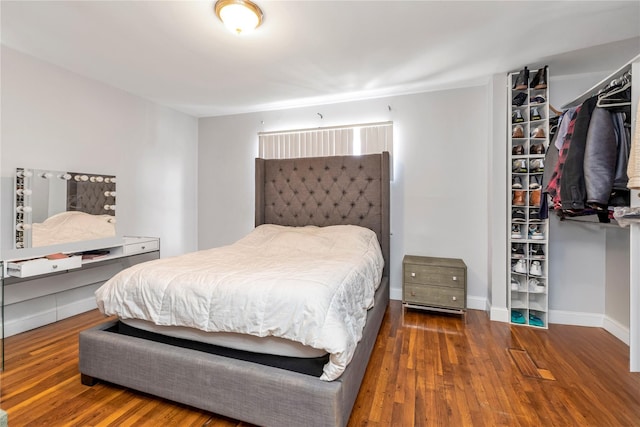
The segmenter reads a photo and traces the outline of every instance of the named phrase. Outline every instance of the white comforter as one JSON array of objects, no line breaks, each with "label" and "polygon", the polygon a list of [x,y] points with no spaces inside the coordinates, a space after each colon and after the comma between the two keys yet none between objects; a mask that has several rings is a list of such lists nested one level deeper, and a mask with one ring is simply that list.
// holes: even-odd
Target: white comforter
[{"label": "white comforter", "polygon": [[375,232],[358,226],[305,227],[287,227],[272,225],[262,225],[232,245],[139,264],[122,271],[96,291],[98,305],[103,314],[151,321],[159,325],[187,326],[207,331],[237,332],[259,336],[275,336],[289,339],[330,353],[330,361],[325,365],[321,379],[329,381],[338,378],[352,358],[355,348],[361,337],[368,309],[373,305],[375,290],[380,281],[384,262]]}]

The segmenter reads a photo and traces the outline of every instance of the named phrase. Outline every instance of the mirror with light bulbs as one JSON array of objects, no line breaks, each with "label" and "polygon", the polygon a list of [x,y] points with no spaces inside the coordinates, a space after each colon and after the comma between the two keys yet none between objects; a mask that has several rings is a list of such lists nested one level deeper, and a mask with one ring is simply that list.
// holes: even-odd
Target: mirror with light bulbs
[{"label": "mirror with light bulbs", "polygon": [[15,239],[14,249],[35,248],[74,242],[116,237],[116,177],[112,175],[17,168],[15,179],[14,231]]}]

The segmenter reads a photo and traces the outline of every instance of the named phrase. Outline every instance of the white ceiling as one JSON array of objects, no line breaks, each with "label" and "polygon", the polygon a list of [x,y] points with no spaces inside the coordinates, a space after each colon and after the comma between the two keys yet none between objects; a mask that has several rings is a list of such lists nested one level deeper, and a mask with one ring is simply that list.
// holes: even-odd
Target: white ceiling
[{"label": "white ceiling", "polygon": [[[548,64],[554,72],[575,73],[589,54],[615,54],[608,44],[621,41],[640,45],[640,1],[283,1],[255,0],[264,12],[264,24],[252,34],[240,36],[228,32],[213,14],[213,1],[2,1],[0,5],[2,44],[83,75],[194,116],[213,116],[326,103],[465,86],[485,81],[492,74],[518,70],[524,65],[537,66]],[[559,60],[561,54],[578,51]],[[598,45],[596,49],[580,50]]]}]

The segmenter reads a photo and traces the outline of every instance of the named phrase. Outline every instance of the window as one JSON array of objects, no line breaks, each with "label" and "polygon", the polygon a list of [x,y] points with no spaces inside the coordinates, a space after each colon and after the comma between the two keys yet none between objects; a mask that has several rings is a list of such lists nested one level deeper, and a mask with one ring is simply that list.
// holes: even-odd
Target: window
[{"label": "window", "polygon": [[320,128],[259,133],[259,157],[266,159],[279,159],[304,157],[350,155],[370,154],[387,151],[392,155],[393,141],[393,122],[388,122]]}]

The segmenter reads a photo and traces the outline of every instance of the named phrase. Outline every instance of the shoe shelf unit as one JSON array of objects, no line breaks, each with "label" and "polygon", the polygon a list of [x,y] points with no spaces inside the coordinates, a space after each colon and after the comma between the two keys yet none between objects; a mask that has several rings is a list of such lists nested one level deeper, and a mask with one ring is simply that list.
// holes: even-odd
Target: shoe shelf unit
[{"label": "shoe shelf unit", "polygon": [[541,201],[542,179],[544,168],[544,158],[549,142],[548,68],[546,66],[539,69],[530,80],[528,67],[518,72],[509,74],[509,99],[511,116],[509,120],[509,165],[510,169],[509,202],[509,267],[509,307],[511,318],[511,323],[548,329],[548,263],[547,256],[549,226],[546,214],[541,220],[539,213]]}]

